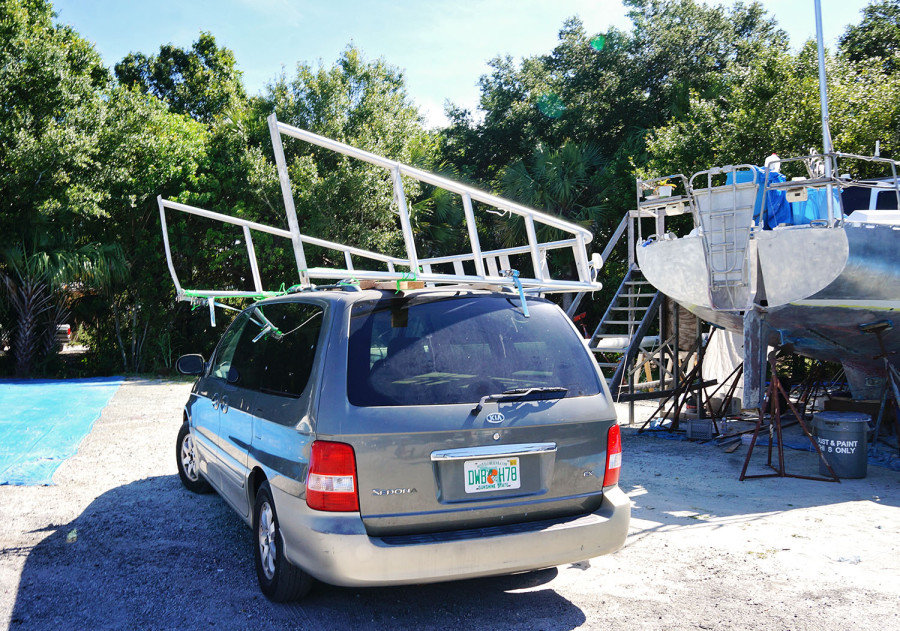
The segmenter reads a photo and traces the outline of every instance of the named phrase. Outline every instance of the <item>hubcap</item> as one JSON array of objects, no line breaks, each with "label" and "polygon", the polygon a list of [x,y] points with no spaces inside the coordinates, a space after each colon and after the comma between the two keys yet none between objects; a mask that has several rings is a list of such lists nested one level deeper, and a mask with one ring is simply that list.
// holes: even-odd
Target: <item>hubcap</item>
[{"label": "hubcap", "polygon": [[273,510],[268,502],[264,502],[261,507],[259,518],[258,535],[261,563],[263,571],[267,579],[271,580],[274,576],[275,572],[276,550],[276,533]]},{"label": "hubcap", "polygon": [[192,481],[198,481],[199,475],[195,458],[194,446],[192,437],[189,432],[184,438],[181,445],[181,460],[182,468],[186,476]]}]

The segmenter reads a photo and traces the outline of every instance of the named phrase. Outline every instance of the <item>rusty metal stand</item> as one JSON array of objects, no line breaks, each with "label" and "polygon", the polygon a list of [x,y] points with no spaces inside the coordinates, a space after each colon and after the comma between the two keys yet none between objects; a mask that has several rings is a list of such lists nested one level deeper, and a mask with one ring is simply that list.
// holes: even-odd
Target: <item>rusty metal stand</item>
[{"label": "rusty metal stand", "polygon": [[[687,374],[681,374],[681,367],[676,361],[675,370],[675,388],[662,398],[656,410],[642,425],[638,430],[638,434],[644,432],[652,420],[662,412],[665,419],[672,413],[672,423],[668,429],[669,433],[678,429],[682,410],[687,401],[687,397],[693,392],[698,398],[698,411],[703,408],[712,409],[708,399],[704,402],[705,387],[716,385],[716,380],[702,381],[702,365],[704,344],[702,336],[698,333],[697,338],[685,363],[696,353],[698,358],[697,362]],[[706,341],[707,345],[717,329],[712,329]]]},{"label": "rusty metal stand", "polygon": [[[721,419],[728,415],[724,412],[731,404],[738,384],[743,374],[743,363],[739,363],[735,368],[713,391],[707,398],[707,408],[711,418],[716,425],[716,431],[719,431],[717,419]],[[728,382],[731,382],[726,394],[717,410],[713,410],[712,399]]]},{"label": "rusty metal stand", "polygon": [[865,333],[871,333],[876,336],[881,353],[874,359],[882,359],[885,367],[885,384],[881,399],[878,415],[875,425],[873,444],[879,440],[880,428],[886,407],[892,399],[894,406],[894,429],[898,444],[898,453],[900,453],[900,389],[897,384],[900,380],[900,374],[889,361],[889,355],[894,353],[887,351],[882,337],[882,333],[893,328],[893,323],[887,319],[874,323],[861,325],[860,329]]},{"label": "rusty metal stand", "polygon": [[[802,416],[795,407],[781,384],[776,371],[776,351],[769,355],[769,362],[771,369],[771,379],[768,391],[768,397],[770,411],[768,455],[767,466],[773,469],[775,473],[748,475],[746,474],[755,445],[764,420],[763,408],[757,408],[758,417],[749,448],[739,480],[758,478],[781,477],[788,477],[812,480],[835,482],[841,482],[825,458],[819,446],[810,433]],[[789,407],[821,460],[825,465],[832,477],[808,476],[787,473],[785,465],[780,407],[778,396],[779,392],[783,395]],[[772,465],[773,438],[777,437],[778,467]]]}]

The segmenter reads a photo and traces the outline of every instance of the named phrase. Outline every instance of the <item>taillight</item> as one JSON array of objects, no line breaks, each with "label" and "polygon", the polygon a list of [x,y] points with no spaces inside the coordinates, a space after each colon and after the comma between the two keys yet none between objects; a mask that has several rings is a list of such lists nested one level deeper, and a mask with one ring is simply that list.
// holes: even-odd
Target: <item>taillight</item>
[{"label": "taillight", "polygon": [[343,443],[315,441],[312,446],[309,472],[307,482],[307,503],[310,508],[325,511],[359,511],[357,488],[355,456],[352,446]]},{"label": "taillight", "polygon": [[609,428],[607,439],[607,454],[606,469],[603,484],[604,487],[618,484],[622,460],[622,449],[621,436],[619,426],[616,424]]}]

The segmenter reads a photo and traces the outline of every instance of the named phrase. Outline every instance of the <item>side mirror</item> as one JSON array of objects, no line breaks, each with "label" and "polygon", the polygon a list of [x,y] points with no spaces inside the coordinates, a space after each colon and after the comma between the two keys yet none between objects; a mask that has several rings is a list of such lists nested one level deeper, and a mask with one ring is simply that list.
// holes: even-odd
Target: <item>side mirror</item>
[{"label": "side mirror", "polygon": [[205,361],[202,355],[196,354],[188,354],[180,357],[176,362],[176,368],[179,373],[186,375],[200,375],[204,372],[205,366]]}]

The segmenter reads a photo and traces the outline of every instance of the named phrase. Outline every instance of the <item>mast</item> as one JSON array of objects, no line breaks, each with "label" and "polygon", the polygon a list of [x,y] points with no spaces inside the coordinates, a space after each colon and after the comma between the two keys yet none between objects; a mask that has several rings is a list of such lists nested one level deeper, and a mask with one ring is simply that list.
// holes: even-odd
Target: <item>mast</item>
[{"label": "mast", "polygon": [[[820,99],[822,130],[825,177],[830,180],[833,175],[833,148],[829,125],[829,115],[823,37],[821,0],[814,0],[817,42]],[[835,223],[835,214],[832,183],[828,183],[827,191],[828,225],[832,227]]]}]

